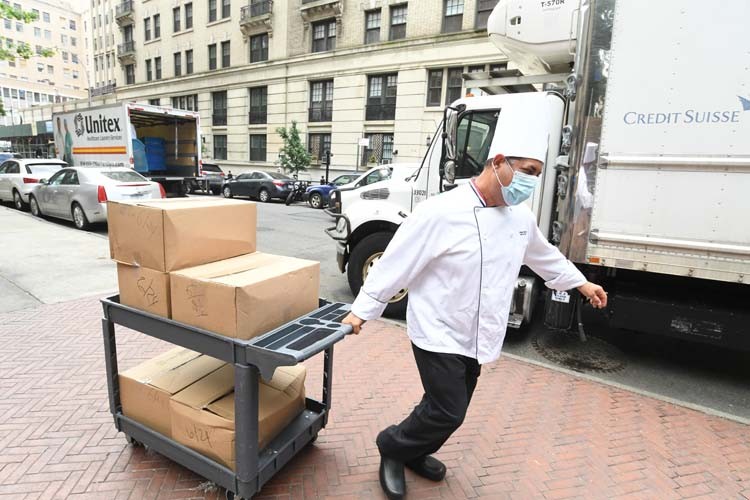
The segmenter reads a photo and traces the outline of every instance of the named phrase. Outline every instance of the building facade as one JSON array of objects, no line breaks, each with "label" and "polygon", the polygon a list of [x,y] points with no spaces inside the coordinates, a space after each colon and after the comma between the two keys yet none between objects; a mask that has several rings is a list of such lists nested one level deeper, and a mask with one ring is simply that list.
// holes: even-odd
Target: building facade
[{"label": "building facade", "polygon": [[116,94],[102,97],[103,101],[130,100],[200,111],[204,157],[236,172],[254,168],[277,169],[281,138],[275,129],[296,122],[314,160],[311,175],[318,179],[326,151],[330,151],[332,170],[362,170],[372,163],[419,162],[442,119],[444,106],[470,92],[461,77],[465,72],[505,68],[506,58],[489,41],[484,26],[496,0],[177,0],[121,0],[114,7],[117,47]]},{"label": "building facade", "polygon": [[[81,14],[74,11],[70,4],[43,0],[25,0],[11,5],[38,14],[38,20],[28,24],[12,19],[3,19],[0,28],[0,41],[8,47],[26,44],[32,52],[32,57],[27,60],[19,58],[14,61],[0,61],[0,84],[6,116],[0,118],[0,125],[29,125],[32,120],[42,120],[42,112],[33,113],[34,108],[51,103],[59,103],[87,97],[87,86],[85,38]],[[54,49],[55,53],[53,57],[44,57],[40,55],[43,49]]]},{"label": "building facade", "polygon": [[116,57],[116,47],[119,36],[118,26],[115,22],[115,17],[119,3],[113,0],[91,0],[85,16],[84,23],[89,34],[89,47],[90,55],[89,70],[91,77],[92,96],[104,95],[114,92],[121,72]]}]

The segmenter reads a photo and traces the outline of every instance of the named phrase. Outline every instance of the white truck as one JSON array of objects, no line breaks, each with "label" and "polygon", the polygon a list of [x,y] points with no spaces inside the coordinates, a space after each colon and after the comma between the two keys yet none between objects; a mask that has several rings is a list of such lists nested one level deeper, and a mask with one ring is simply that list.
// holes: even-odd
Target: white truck
[{"label": "white truck", "polygon": [[52,114],[54,140],[58,158],[72,166],[95,167],[131,167],[152,181],[161,183],[167,192],[183,195],[194,185],[196,177],[200,176],[201,150],[200,119],[197,112],[129,102],[123,102]]},{"label": "white truck", "polygon": [[[354,197],[341,196],[336,226],[327,231],[337,242],[338,264],[356,295],[373,263],[378,259],[401,222],[418,203],[478,174],[486,160],[498,113],[521,92],[538,92],[547,103],[557,130],[552,134],[540,185],[529,202],[543,231],[587,276],[608,288],[610,305],[602,317],[610,326],[750,349],[750,221],[750,38],[745,31],[750,5],[746,0],[729,0],[709,9],[702,0],[500,0],[488,20],[488,34],[518,70],[464,74],[468,88],[480,88],[490,95],[460,99],[444,110],[444,119],[417,172],[405,183],[380,183]],[[530,270],[523,269],[518,279],[509,325],[518,327],[530,321],[543,284]],[[575,301],[569,294],[545,293],[545,321],[560,328],[571,324]],[[406,289],[390,302],[386,314],[402,315],[406,308]]]}]

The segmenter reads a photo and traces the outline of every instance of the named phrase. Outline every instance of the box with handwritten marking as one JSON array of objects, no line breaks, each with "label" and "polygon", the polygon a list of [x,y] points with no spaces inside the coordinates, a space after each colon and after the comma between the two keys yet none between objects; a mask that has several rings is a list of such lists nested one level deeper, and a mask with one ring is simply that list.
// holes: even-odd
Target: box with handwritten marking
[{"label": "box with handwritten marking", "polygon": [[170,273],[170,288],[172,319],[227,336],[246,340],[271,330],[310,312],[318,307],[320,268],[319,262],[256,252],[245,255]]},{"label": "box with handwritten marking", "polygon": [[108,201],[108,219],[110,250],[111,257],[117,262],[166,272],[216,261],[254,252],[256,248],[256,235],[257,215],[255,203],[224,199],[186,198],[175,198],[137,202]]},{"label": "box with handwritten marking", "polygon": [[[236,471],[235,438],[234,372],[233,365],[226,365],[172,396],[170,400],[171,434],[174,440]],[[278,367],[270,381],[260,380],[258,388],[258,450],[263,449],[305,409],[305,383],[306,371],[303,365]]]},{"label": "box with handwritten marking", "polygon": [[117,263],[117,269],[120,299],[120,303],[160,316],[171,318],[169,287],[169,274],[147,268]]},{"label": "box with handwritten marking", "polygon": [[171,436],[170,397],[225,365],[222,361],[178,346],[135,367],[119,373],[120,398],[124,414],[167,437]]}]

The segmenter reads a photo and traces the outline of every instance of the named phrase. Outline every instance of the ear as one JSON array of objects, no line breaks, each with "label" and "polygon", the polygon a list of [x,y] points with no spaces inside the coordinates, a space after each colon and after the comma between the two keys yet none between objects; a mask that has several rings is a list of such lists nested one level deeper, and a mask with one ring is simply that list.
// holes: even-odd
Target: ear
[{"label": "ear", "polygon": [[506,158],[503,154],[497,154],[493,159],[493,167],[497,167],[502,166],[503,162],[505,162]]}]

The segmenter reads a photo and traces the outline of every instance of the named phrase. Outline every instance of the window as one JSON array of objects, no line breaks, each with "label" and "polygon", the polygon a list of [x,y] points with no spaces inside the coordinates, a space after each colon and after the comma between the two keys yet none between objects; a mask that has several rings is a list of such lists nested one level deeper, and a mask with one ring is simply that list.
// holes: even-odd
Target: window
[{"label": "window", "polygon": [[154,57],[155,75],[156,79],[158,80],[162,78],[162,72],[161,57],[156,57],[155,59]]},{"label": "window", "polygon": [[23,23],[19,22],[16,22],[16,31],[21,32],[23,32]]},{"label": "window", "polygon": [[68,62],[69,59],[69,55],[67,51],[62,51],[62,57],[63,61]]},{"label": "window", "polygon": [[72,76],[74,79],[78,79],[79,77],[79,72],[77,70],[73,70],[72,72]]},{"label": "window", "polygon": [[213,126],[226,126],[227,122],[227,91],[219,91],[217,92],[212,92],[212,102],[213,106],[212,123]]},{"label": "window", "polygon": [[252,161],[266,161],[266,134],[253,134],[249,136],[250,149],[249,160]]},{"label": "window", "polygon": [[443,75],[444,71],[441,69],[436,70],[428,70],[428,84],[427,99],[426,106],[441,106],[441,101],[442,89]]},{"label": "window", "polygon": [[78,46],[77,45],[77,38],[75,37],[71,37],[71,45],[74,47]]},{"label": "window", "polygon": [[333,82],[333,80],[310,82],[310,99],[309,122],[327,122],[332,121]]},{"label": "window", "polygon": [[177,52],[173,54],[174,60],[174,76],[177,77],[181,76],[181,68],[182,54],[179,52]]},{"label": "window", "polygon": [[171,101],[174,108],[187,110],[198,111],[198,97],[196,93],[192,95],[186,95],[182,96],[172,97]]},{"label": "window", "polygon": [[44,38],[48,40],[51,40],[51,37],[52,35],[50,30],[44,30]]},{"label": "window", "polygon": [[226,18],[230,16],[231,7],[230,6],[230,0],[222,0],[222,18]]},{"label": "window", "polygon": [[376,43],[380,41],[381,15],[381,9],[365,11],[365,44]]},{"label": "window", "polygon": [[42,16],[45,23],[49,23],[50,21],[50,14],[47,12],[43,12]]},{"label": "window", "polygon": [[180,15],[181,9],[180,7],[177,7],[173,8],[173,32],[176,33],[180,31]]},{"label": "window", "polygon": [[192,74],[193,72],[193,51],[192,49],[190,50],[186,50],[185,52],[186,74]]},{"label": "window", "polygon": [[44,64],[38,63],[37,63],[36,67],[38,72],[43,73],[44,71]]},{"label": "window", "polygon": [[215,70],[217,67],[217,61],[216,44],[209,44],[208,47],[209,69],[210,70]]},{"label": "window", "polygon": [[403,4],[390,7],[391,23],[389,38],[391,40],[396,40],[406,38],[407,8],[407,4]]},{"label": "window", "polygon": [[226,68],[230,66],[230,41],[221,42],[222,60],[222,68]]},{"label": "window", "polygon": [[267,123],[267,87],[257,87],[249,89],[250,108],[249,111],[249,124],[263,124]]},{"label": "window", "polygon": [[461,31],[462,25],[464,6],[464,0],[444,0],[444,4],[443,33],[448,33]]},{"label": "window", "polygon": [[449,68],[448,71],[447,85],[446,100],[445,104],[449,105],[462,97],[462,78],[463,68]]},{"label": "window", "polygon": [[214,153],[212,158],[220,160],[227,160],[227,135],[213,135]]},{"label": "window", "polygon": [[331,145],[331,133],[326,133],[322,134],[308,134],[308,151],[312,157],[312,163],[317,165],[324,162],[326,157],[326,151],[330,151]]},{"label": "window", "polygon": [[36,45],[35,48],[35,54],[37,55],[41,55],[42,51],[42,47],[40,45]]},{"label": "window", "polygon": [[208,0],[209,16],[209,22],[213,22],[217,20],[217,0]]},{"label": "window", "polygon": [[76,24],[75,20],[71,20],[73,19],[69,20],[69,27],[70,29],[75,31],[76,29]]},{"label": "window", "polygon": [[63,46],[66,46],[68,43],[68,39],[67,35],[63,34],[61,34],[61,42]]},{"label": "window", "polygon": [[41,29],[37,27],[35,27],[34,30],[34,36],[38,38],[42,37],[41,36]]},{"label": "window", "polygon": [[151,40],[151,19],[149,18],[145,18],[144,21],[144,35],[145,41],[147,41]]},{"label": "window", "polygon": [[126,84],[130,85],[135,84],[135,75],[134,66],[135,65],[131,64],[125,66],[125,68]]},{"label": "window", "polygon": [[148,59],[144,62],[146,63],[146,80],[148,81],[152,81],[152,68],[151,61],[152,60]]},{"label": "window", "polygon": [[54,67],[51,65],[47,65],[47,73],[50,74],[54,74]]},{"label": "window", "polygon": [[188,3],[186,3],[184,7],[185,11],[185,29],[191,29],[193,26],[193,17],[192,2]]},{"label": "window", "polygon": [[148,100],[148,104],[151,105],[159,106],[160,104],[160,99],[158,98],[153,98],[155,99],[150,99]]},{"label": "window", "polygon": [[[364,134],[369,140],[369,146],[364,149],[360,164],[363,166],[373,162],[379,164],[392,163],[394,138],[393,134],[376,133]],[[367,185],[390,178],[390,170],[385,167],[374,171],[365,178],[363,185]]]},{"label": "window", "polygon": [[477,29],[486,29],[487,25],[487,21],[491,12],[498,2],[498,0],[477,0],[477,13],[475,27]]},{"label": "window", "polygon": [[312,42],[312,52],[320,52],[334,50],[336,46],[336,22],[334,18],[319,22],[312,24],[313,39]]},{"label": "window", "polygon": [[461,118],[457,128],[457,157],[456,178],[469,178],[478,174],[483,170],[494,134],[494,130],[497,120],[497,111],[477,111],[464,114]]},{"label": "window", "polygon": [[268,60],[268,34],[265,33],[250,37],[250,62],[253,63]]},{"label": "window", "polygon": [[6,18],[3,21],[5,29],[12,30],[12,22],[10,19]]},{"label": "window", "polygon": [[77,64],[79,63],[78,55],[76,54],[71,54],[71,62]]},{"label": "window", "polygon": [[154,39],[160,38],[160,16],[161,15],[157,14],[153,16],[154,34]]},{"label": "window", "polygon": [[108,70],[111,66],[110,62],[111,60],[110,56],[108,53],[106,56],[106,66]]},{"label": "window", "polygon": [[366,109],[366,120],[393,120],[395,117],[395,113],[397,89],[397,74],[389,74],[387,75],[374,75],[368,77],[368,95]]}]

